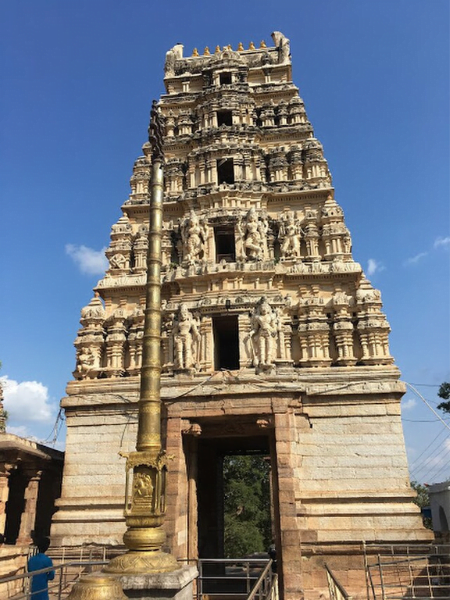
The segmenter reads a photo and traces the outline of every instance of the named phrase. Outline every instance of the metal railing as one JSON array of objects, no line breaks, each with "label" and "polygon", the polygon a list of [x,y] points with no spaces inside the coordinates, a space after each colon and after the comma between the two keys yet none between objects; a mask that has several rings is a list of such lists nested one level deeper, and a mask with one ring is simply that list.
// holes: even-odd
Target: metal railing
[{"label": "metal railing", "polygon": [[[273,561],[269,559],[198,559],[197,600],[221,600],[225,598],[245,598],[249,600],[278,600],[278,593],[277,576],[273,569]],[[31,592],[31,578],[35,575],[48,573],[54,571],[55,575],[54,579],[48,582],[49,600],[62,600],[67,597],[73,586],[82,574],[87,573],[101,569],[109,561],[104,560],[69,560],[41,570],[3,578],[0,579],[0,583],[5,584],[16,581],[21,581],[20,587],[22,591],[11,596],[11,600],[31,600],[39,591]]]},{"label": "metal railing", "polygon": [[325,564],[329,592],[330,596],[330,600],[351,600],[352,598],[345,590],[335,575],[328,566]]},{"label": "metal railing", "polygon": [[276,574],[273,569],[273,562],[271,559],[261,574],[254,587],[247,599],[248,600],[278,600],[278,579]]},{"label": "metal railing", "polygon": [[385,547],[385,553],[370,557],[366,557],[366,569],[368,580],[368,600],[402,600],[406,598],[419,598],[423,600],[429,600],[437,598],[450,598],[450,546],[433,544],[429,545],[412,545]]},{"label": "metal railing", "polygon": [[55,578],[48,582],[49,597],[53,600],[60,600],[65,597],[70,591],[74,583],[77,581],[81,574],[93,571],[107,564],[107,561],[71,561],[63,563],[54,565],[55,566],[31,572],[0,579],[1,584],[22,580],[22,591],[14,595],[10,600],[31,600],[42,590],[31,592],[31,579],[34,575],[55,572]]},{"label": "metal railing", "polygon": [[220,598],[250,598],[254,600],[269,600],[273,580],[272,563],[271,559],[199,559],[198,563],[197,600]]}]

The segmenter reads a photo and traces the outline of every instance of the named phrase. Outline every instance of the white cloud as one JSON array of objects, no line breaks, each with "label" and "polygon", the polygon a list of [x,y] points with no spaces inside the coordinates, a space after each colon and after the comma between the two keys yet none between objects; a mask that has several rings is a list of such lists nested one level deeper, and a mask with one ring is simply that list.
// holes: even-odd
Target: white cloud
[{"label": "white cloud", "polygon": [[405,411],[411,410],[412,409],[417,405],[417,401],[413,398],[408,398],[410,399],[403,399],[401,403],[401,409]]},{"label": "white cloud", "polygon": [[384,265],[380,262],[374,259],[370,258],[368,261],[367,272],[368,276],[371,276],[378,272],[384,271],[385,269]]},{"label": "white cloud", "polygon": [[7,433],[10,433],[16,435],[20,437],[30,437],[30,435],[29,431],[26,426],[21,425],[16,427],[7,425],[6,429]]},{"label": "white cloud", "polygon": [[439,237],[435,240],[434,244],[434,248],[444,247],[445,248],[449,247],[450,249],[450,237],[444,237],[446,238]]},{"label": "white cloud", "polygon": [[105,256],[106,247],[105,247],[98,251],[82,245],[66,244],[65,249],[66,253],[71,257],[82,273],[85,273],[91,275],[102,275],[108,269],[108,262]]},{"label": "white cloud", "polygon": [[406,265],[415,264],[416,264],[429,254],[427,253],[429,252],[422,252],[406,260],[405,263]]},{"label": "white cloud", "polygon": [[31,381],[18,382],[9,378],[5,375],[1,380],[3,388],[4,399],[3,403],[5,410],[9,411],[9,419],[21,422],[34,422],[49,423],[53,421],[56,407],[50,403],[48,392],[48,388],[39,382]]}]

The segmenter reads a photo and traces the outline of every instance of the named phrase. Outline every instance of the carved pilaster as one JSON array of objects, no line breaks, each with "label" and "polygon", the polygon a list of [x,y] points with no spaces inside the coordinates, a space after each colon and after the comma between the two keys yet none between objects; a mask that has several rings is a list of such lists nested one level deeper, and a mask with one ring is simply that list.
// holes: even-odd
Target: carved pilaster
[{"label": "carved pilaster", "polygon": [[145,273],[147,266],[148,233],[147,234],[144,229],[138,236],[135,241],[133,251],[134,249],[134,267],[133,271],[136,273]]},{"label": "carved pilaster", "polygon": [[128,375],[135,375],[139,374],[142,362],[142,343],[144,327],[144,311],[142,307],[136,307],[130,319],[131,322],[128,337],[129,360],[129,364],[127,368]]},{"label": "carved pilaster", "polygon": [[239,346],[240,368],[251,367],[253,359],[253,350],[252,341],[250,337],[251,325],[248,315],[245,313],[238,316],[239,340]]},{"label": "carved pilaster", "polygon": [[42,471],[35,471],[25,470],[24,473],[29,478],[25,492],[25,504],[21,519],[19,534],[17,541],[17,545],[24,545],[29,544],[32,540],[32,533],[34,529],[36,517],[36,512],[40,481],[41,479]]},{"label": "carved pilaster", "polygon": [[15,469],[15,465],[4,463],[1,465],[0,476],[0,533],[3,533],[5,531],[6,517],[6,504],[8,500],[9,492],[9,477],[12,470]]},{"label": "carved pilaster", "polygon": [[123,309],[119,308],[113,314],[107,321],[106,354],[106,364],[105,371],[112,377],[117,377],[123,374],[124,370],[124,362],[126,334],[125,320],[126,316]]}]

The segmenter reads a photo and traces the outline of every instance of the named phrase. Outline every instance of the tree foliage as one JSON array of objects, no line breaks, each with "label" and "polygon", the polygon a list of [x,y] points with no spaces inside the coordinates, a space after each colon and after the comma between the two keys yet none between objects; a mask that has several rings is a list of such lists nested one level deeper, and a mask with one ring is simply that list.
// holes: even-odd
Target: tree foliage
[{"label": "tree foliage", "polygon": [[[426,486],[415,481],[411,481],[411,486],[417,493],[417,497],[412,501],[421,508],[429,507],[430,504],[428,488]],[[429,529],[432,529],[432,520],[426,516],[423,520],[424,526]]]},{"label": "tree foliage", "polygon": [[246,455],[248,456],[225,456],[223,467],[224,499],[224,547],[225,557],[241,557],[256,552],[266,551],[271,541],[270,488],[269,478],[270,474],[270,464],[260,456]]},{"label": "tree foliage", "polygon": [[447,401],[448,402],[443,402],[438,405],[438,409],[439,409],[446,413],[450,414],[450,382],[443,382],[440,386],[438,393],[439,397]]}]

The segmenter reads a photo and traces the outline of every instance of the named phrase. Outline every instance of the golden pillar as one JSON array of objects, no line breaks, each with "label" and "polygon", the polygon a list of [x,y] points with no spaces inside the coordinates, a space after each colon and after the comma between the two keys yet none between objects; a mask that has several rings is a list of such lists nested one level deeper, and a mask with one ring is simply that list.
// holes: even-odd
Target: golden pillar
[{"label": "golden pillar", "polygon": [[82,577],[69,595],[70,600],[89,598],[93,600],[121,600],[126,598],[116,576],[163,573],[179,570],[179,565],[173,556],[161,550],[167,536],[162,528],[165,512],[165,497],[167,458],[161,444],[160,357],[161,331],[161,284],[160,280],[163,197],[163,167],[164,163],[162,129],[156,101],[153,101],[149,131],[149,140],[152,146],[152,158],[150,206],[147,286],[142,359],[140,395],[138,406],[138,430],[136,450],[127,455],[126,471],[125,512],[127,530],[124,536],[124,543],[128,549],[126,553],[111,560],[101,573],[96,573]]},{"label": "golden pillar", "polygon": [[142,359],[140,395],[138,406],[138,429],[136,451],[127,454],[125,512],[127,530],[123,540],[129,552],[112,560],[103,571],[110,573],[159,573],[173,571],[179,568],[174,557],[162,551],[166,536],[162,527],[165,513],[165,496],[167,465],[167,458],[161,444],[161,410],[160,387],[161,365],[160,355],[161,335],[161,252],[163,201],[163,166],[164,162],[162,128],[156,101],[153,101],[149,131],[149,140],[152,146],[152,158],[148,257],[147,268],[146,302]]}]

